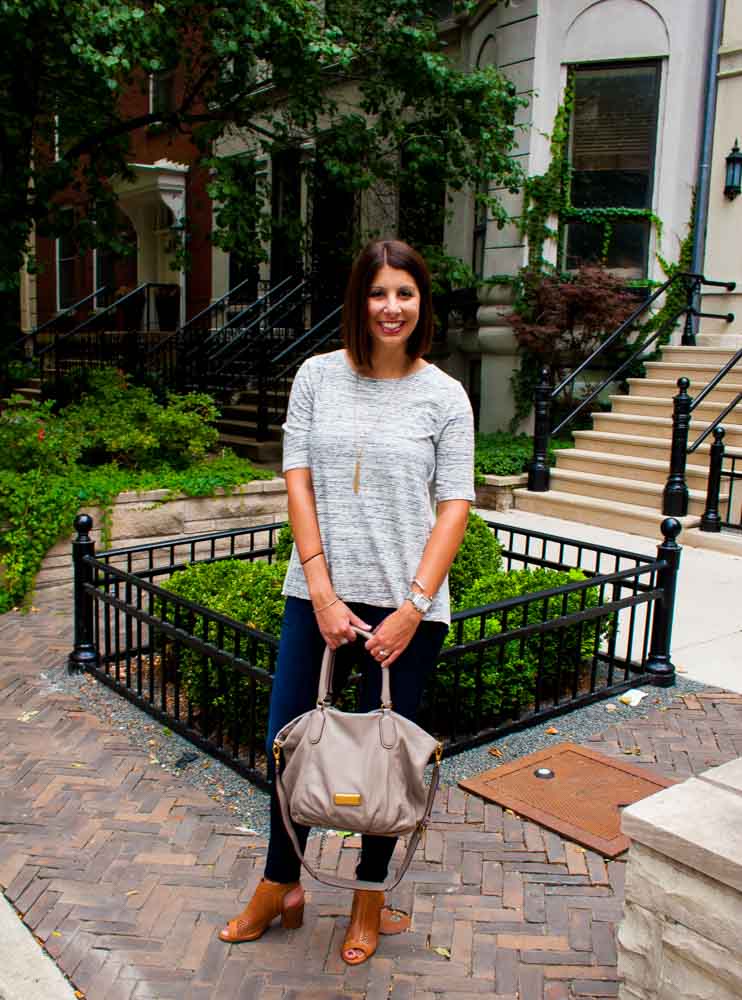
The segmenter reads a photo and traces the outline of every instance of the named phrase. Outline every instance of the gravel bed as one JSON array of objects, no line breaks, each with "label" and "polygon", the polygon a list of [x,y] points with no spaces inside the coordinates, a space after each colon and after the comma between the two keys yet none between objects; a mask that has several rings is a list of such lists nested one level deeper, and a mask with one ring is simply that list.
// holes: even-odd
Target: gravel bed
[{"label": "gravel bed", "polygon": [[[269,827],[269,796],[236,773],[151,717],[90,675],[71,675],[61,672],[52,679],[42,675],[52,689],[77,696],[83,708],[91,712],[113,729],[125,732],[132,744],[148,754],[150,764],[159,766],[186,783],[203,791],[233,815],[235,825],[266,837]],[[641,687],[648,694],[635,709],[624,705],[615,698],[590,705],[445,759],[442,763],[442,782],[450,784],[560,742],[581,742],[620,722],[647,716],[653,711],[666,709],[679,694],[705,690],[705,685],[677,675],[675,686],[670,688]],[[502,753],[501,757],[494,757],[488,751],[493,744]],[[557,733],[546,733],[549,728],[557,729]]]}]

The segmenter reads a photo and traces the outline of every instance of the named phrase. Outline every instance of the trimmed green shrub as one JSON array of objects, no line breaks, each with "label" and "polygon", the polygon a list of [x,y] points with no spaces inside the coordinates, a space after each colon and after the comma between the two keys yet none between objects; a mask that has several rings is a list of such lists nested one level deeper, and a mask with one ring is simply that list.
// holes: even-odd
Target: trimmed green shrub
[{"label": "trimmed green shrub", "polygon": [[[284,606],[281,590],[286,568],[285,562],[268,563],[260,561],[225,560],[219,562],[195,564],[173,574],[163,587],[174,594],[241,622],[250,627],[278,637]],[[216,709],[221,709],[225,725],[236,727],[248,716],[251,693],[251,680],[228,667],[221,670],[210,658],[192,649],[180,647],[180,686],[197,708],[200,725],[208,733],[215,723]],[[258,740],[265,736],[269,685],[258,680],[256,685]],[[255,666],[268,671],[270,666],[266,644],[258,643],[246,650],[242,643],[239,654]],[[174,621],[174,608],[166,602],[158,600],[156,614],[168,621]],[[165,670],[169,669],[174,649],[168,640],[157,644],[162,648]],[[225,628],[223,646],[228,652],[235,652],[234,633]],[[210,622],[207,629],[208,641],[217,644],[218,626]],[[197,629],[198,638],[204,638],[203,630]]]},{"label": "trimmed green shrub", "polygon": [[485,574],[497,573],[502,567],[501,546],[494,534],[481,517],[470,512],[463,540],[449,572],[449,587],[453,609],[460,609],[463,592],[471,588],[477,580]]},{"label": "trimmed green shrub", "polygon": [[278,536],[274,553],[274,558],[279,561],[288,561],[291,555],[293,544],[293,536],[291,526],[288,522],[280,530]]},{"label": "trimmed green shrub", "polygon": [[[458,685],[458,711],[461,726],[471,725],[478,711],[489,724],[499,715],[517,715],[534,702],[539,660],[543,664],[541,672],[541,698],[557,700],[563,692],[556,686],[561,674],[560,689],[583,664],[591,660],[597,639],[598,643],[608,635],[610,627],[606,621],[594,620],[512,640],[486,649],[483,654],[471,653],[461,657]],[[519,596],[534,594],[588,578],[578,569],[565,571],[537,568],[484,574],[462,593],[457,610],[477,608]],[[569,594],[565,602],[563,594],[529,603],[525,622],[523,607],[512,610],[507,618],[503,610],[488,615],[482,635],[480,616],[464,621],[462,642],[470,642],[552,619],[598,605],[599,587],[588,587],[584,602],[580,591]],[[436,678],[444,701],[453,698],[455,685],[454,665],[450,661],[440,666]],[[453,625],[445,641],[447,647],[458,644],[458,628]],[[481,691],[476,690],[476,665],[481,654]]]}]

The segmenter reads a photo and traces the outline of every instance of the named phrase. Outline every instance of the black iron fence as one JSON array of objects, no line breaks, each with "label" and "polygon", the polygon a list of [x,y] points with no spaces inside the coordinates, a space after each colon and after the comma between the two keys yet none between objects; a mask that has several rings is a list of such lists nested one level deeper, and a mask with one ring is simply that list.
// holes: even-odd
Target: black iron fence
[{"label": "black iron fence", "polygon": [[[524,593],[454,614],[448,640],[427,686],[420,721],[444,741],[447,755],[645,682],[667,687],[675,680],[670,650],[676,581],[680,555],[678,522],[671,518],[662,523],[664,539],[652,557],[488,521],[501,544],[507,569],[581,569],[559,586]],[[75,520],[75,640],[69,660],[70,670],[88,670],[125,697],[261,786],[268,782],[264,745],[268,703],[278,648],[278,638],[176,595],[163,585],[172,574],[188,565],[231,559],[273,561],[280,523],[189,537],[96,554],[90,534],[93,519],[82,514]],[[353,707],[357,697],[358,674],[351,669],[340,703]],[[198,690],[208,690],[208,699],[199,699]]]},{"label": "black iron fence", "polygon": [[[724,527],[737,527],[742,520],[738,493],[734,498],[734,486],[739,477],[736,471],[736,457],[734,453],[727,456],[724,440],[726,432],[721,423],[728,418],[733,421],[742,400],[742,392],[738,392],[696,438],[692,445],[687,445],[693,412],[720,384],[742,359],[742,349],[739,349],[694,398],[689,395],[690,380],[684,376],[677,380],[678,393],[673,398],[672,428],[669,475],[663,492],[663,513],[677,517],[687,515],[689,503],[689,492],[686,480],[686,456],[694,454],[712,434],[715,442],[710,446],[709,470],[705,508],[700,524],[701,531],[718,532]],[[742,440],[742,430],[738,423],[730,423],[729,430],[734,434],[733,443],[738,451]],[[728,485],[728,493],[722,492],[722,484]],[[721,506],[727,508],[724,516],[720,511]],[[724,463],[731,460],[731,469]]]},{"label": "black iron fence", "polygon": [[[723,527],[742,532],[742,452],[724,455],[722,451],[722,465],[719,472],[720,488],[716,493],[717,503],[720,490],[725,495],[725,500],[720,504],[719,519]],[[715,436],[721,428],[717,428],[715,432]]]}]

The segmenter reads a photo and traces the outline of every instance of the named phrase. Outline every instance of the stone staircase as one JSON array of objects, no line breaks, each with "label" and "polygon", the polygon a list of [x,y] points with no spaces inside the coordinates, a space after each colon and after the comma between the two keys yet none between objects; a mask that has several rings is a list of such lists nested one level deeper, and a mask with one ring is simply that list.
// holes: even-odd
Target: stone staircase
[{"label": "stone staircase", "polygon": [[[662,515],[662,494],[668,476],[672,427],[672,397],[677,394],[677,379],[684,375],[691,380],[690,395],[695,397],[735,352],[735,346],[666,347],[659,361],[646,363],[646,378],[630,379],[630,394],[611,396],[612,412],[593,414],[593,430],[574,431],[575,448],[558,451],[556,467],[551,470],[550,491],[541,494],[518,488],[514,495],[515,508],[657,538]],[[690,424],[689,445],[742,389],[742,361],[696,409]],[[681,519],[685,532],[699,523],[705,504],[710,445],[707,440],[687,461],[687,484],[690,492],[688,515]],[[726,452],[742,456],[742,402],[724,420]]]},{"label": "stone staircase", "polygon": [[[241,392],[236,402],[220,405],[221,414],[216,423],[219,431],[218,445],[231,448],[234,452],[260,464],[272,465],[281,461],[282,450],[281,437],[281,424],[277,423],[268,425],[268,439],[263,441],[257,440],[257,392],[252,390]],[[283,409],[288,404],[285,398]]]}]

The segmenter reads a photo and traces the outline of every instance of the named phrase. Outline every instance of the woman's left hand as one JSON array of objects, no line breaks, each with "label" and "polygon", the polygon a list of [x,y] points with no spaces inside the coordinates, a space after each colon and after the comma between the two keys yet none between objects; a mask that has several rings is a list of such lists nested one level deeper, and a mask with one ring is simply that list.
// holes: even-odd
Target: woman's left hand
[{"label": "woman's left hand", "polygon": [[409,602],[405,601],[402,606],[387,616],[375,630],[371,638],[366,641],[365,648],[378,662],[390,666],[404,652],[414,635],[422,619],[420,615]]}]

